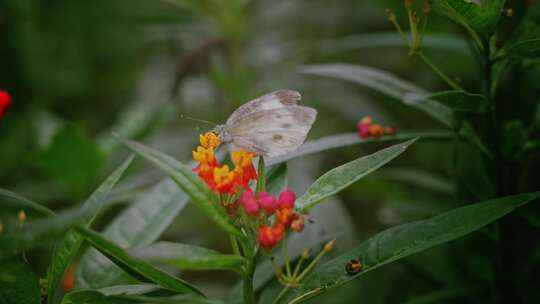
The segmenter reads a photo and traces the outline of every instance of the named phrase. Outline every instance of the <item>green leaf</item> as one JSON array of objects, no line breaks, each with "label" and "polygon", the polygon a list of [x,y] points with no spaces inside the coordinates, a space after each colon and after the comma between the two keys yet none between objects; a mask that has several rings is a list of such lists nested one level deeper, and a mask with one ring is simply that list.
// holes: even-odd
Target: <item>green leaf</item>
[{"label": "green leaf", "polygon": [[[53,303],[56,290],[71,261],[77,253],[82,243],[82,238],[75,230],[69,229],[61,242],[57,244],[54,249],[47,273],[48,287],[47,286],[48,296],[48,303]],[[104,183],[102,187],[98,188],[82,206],[81,208],[87,210],[88,214],[81,220],[81,224],[89,228],[96,216],[104,205],[107,197],[109,193],[131,163],[134,157],[130,156],[127,160],[122,163],[115,171]]]},{"label": "green leaf", "polygon": [[41,244],[46,241],[54,239],[63,233],[72,226],[85,221],[94,216],[96,209],[100,207],[106,197],[120,178],[129,164],[129,160],[125,162],[106,179],[91,196],[88,202],[79,208],[58,214],[52,218],[42,219],[27,223],[22,228],[18,228],[6,231],[0,235],[0,253],[4,252],[10,254],[33,248]]},{"label": "green leaf", "polygon": [[77,127],[72,125],[68,125],[59,130],[53,139],[49,147],[36,156],[36,164],[50,176],[66,187],[69,192],[76,197],[84,197],[94,185],[99,175],[104,159],[98,145],[89,138]]},{"label": "green leaf", "polygon": [[273,158],[268,160],[267,165],[271,166],[272,165],[279,164],[298,157],[312,154],[332,149],[346,147],[359,144],[374,143],[407,140],[415,138],[419,138],[419,140],[429,140],[452,139],[454,135],[450,132],[443,130],[431,130],[433,131],[413,132],[399,132],[395,135],[389,136],[385,136],[378,138],[360,138],[356,132],[339,134],[332,135],[309,141],[305,143],[296,150],[283,156]]},{"label": "green leaf", "polygon": [[329,77],[349,81],[366,86],[370,88],[397,99],[402,99],[405,94],[410,93],[426,93],[426,91],[412,83],[401,79],[391,73],[371,67],[357,65],[336,63],[338,64],[330,64],[308,65],[302,67],[299,72],[305,74]]},{"label": "green leaf", "polygon": [[245,259],[239,256],[224,254],[214,250],[186,244],[167,242],[159,242],[145,248],[139,248],[132,251],[133,255],[146,261],[159,263],[171,266],[176,267],[182,270],[228,270],[240,272],[241,266],[245,264]]},{"label": "green leaf", "polygon": [[448,16],[455,21],[465,26],[470,27],[480,34],[486,37],[493,33],[504,8],[505,0],[483,0],[478,4],[465,0],[434,0],[434,7]]},{"label": "green leaf", "polygon": [[[186,205],[188,201],[187,195],[170,179],[165,179],[154,186],[111,221],[103,231],[103,235],[110,240],[118,244],[125,249],[148,246],[156,240]],[[85,288],[98,288],[120,283],[125,273],[108,259],[93,248],[89,248],[78,264],[76,278],[77,286]]]},{"label": "green leaf", "polygon": [[168,174],[177,184],[190,198],[194,204],[200,208],[206,215],[227,232],[243,238],[239,230],[230,223],[227,216],[223,210],[219,208],[219,204],[217,200],[217,196],[208,188],[206,184],[185,165],[171,157],[154,149],[145,146],[134,141],[119,138],[120,141],[130,149],[156,166]]},{"label": "green leaf", "polygon": [[46,216],[54,216],[54,212],[50,209],[31,200],[8,190],[0,188],[0,199],[5,202],[6,200],[12,206],[16,208],[23,209],[30,209],[39,213]]},{"label": "green leaf", "polygon": [[40,304],[40,285],[38,276],[34,274],[29,265],[18,260],[14,259],[0,261],[0,304],[10,304],[14,303],[21,304]]},{"label": "green leaf", "polygon": [[139,259],[129,255],[127,252],[117,245],[103,237],[98,233],[92,230],[79,226],[75,228],[84,238],[87,241],[95,248],[110,259],[116,264],[135,278],[143,282],[154,283],[158,284],[166,289],[181,293],[195,293],[200,295],[204,295],[200,291],[188,283],[180,279],[170,275]]},{"label": "green leaf", "polygon": [[443,92],[440,92],[430,95],[427,99],[433,100],[438,102],[455,111],[464,112],[482,113],[486,110],[487,102],[486,98],[482,95],[478,94],[472,94],[462,91],[447,91]]},{"label": "green leaf", "polygon": [[[382,232],[362,243],[350,251],[318,267],[314,272],[307,276],[305,280],[295,292],[295,296],[303,297],[297,303],[344,284],[384,265],[404,258],[430,248],[464,236],[504,216],[519,207],[540,197],[540,192],[535,192],[499,198],[458,208],[426,220],[417,221],[393,227]],[[363,270],[355,275],[348,275],[345,271],[345,264],[352,259],[360,259],[363,265]]]},{"label": "green leaf", "polygon": [[399,100],[406,104],[424,112],[439,121],[448,126],[452,126],[452,111],[444,105],[425,98],[428,92],[414,84],[401,79],[388,72],[373,68],[364,66],[347,64],[322,64],[318,65],[312,65],[304,66],[300,71],[301,73],[329,77],[348,81],[363,85]]},{"label": "green leaf", "polygon": [[124,295],[140,295],[149,293],[160,289],[161,287],[155,284],[131,284],[127,285],[118,285],[106,287],[98,290],[99,292],[107,296]]},{"label": "green leaf", "polygon": [[118,299],[107,296],[95,290],[75,290],[65,295],[62,301],[62,304],[129,304],[134,302],[123,299]]},{"label": "green leaf", "polygon": [[508,55],[514,57],[535,58],[540,57],[540,37],[535,39],[531,39],[520,41],[516,43],[511,45],[507,50]]},{"label": "green leaf", "polygon": [[405,151],[408,147],[414,143],[417,139],[413,139],[408,141],[386,148],[367,156],[362,157],[330,170],[316,180],[300,198],[296,202],[296,208],[302,212],[306,212],[324,199],[337,193],[372,172],[381,167]]}]

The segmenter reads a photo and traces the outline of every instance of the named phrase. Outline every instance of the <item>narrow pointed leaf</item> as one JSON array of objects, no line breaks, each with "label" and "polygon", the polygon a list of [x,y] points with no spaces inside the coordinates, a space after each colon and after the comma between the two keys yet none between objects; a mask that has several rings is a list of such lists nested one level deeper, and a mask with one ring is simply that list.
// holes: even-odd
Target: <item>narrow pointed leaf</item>
[{"label": "narrow pointed leaf", "polygon": [[437,140],[452,139],[454,135],[451,132],[443,130],[432,130],[428,131],[411,132],[409,131],[399,132],[395,135],[389,136],[383,136],[379,138],[360,138],[358,133],[354,132],[331,135],[317,139],[312,140],[305,143],[296,150],[283,156],[272,158],[268,160],[267,165],[271,166],[282,163],[295,158],[328,150],[362,144],[386,142],[408,140],[416,138],[420,140]]},{"label": "narrow pointed leaf", "polygon": [[188,283],[180,279],[160,270],[149,264],[141,260],[130,255],[119,246],[103,237],[98,233],[92,230],[79,226],[75,228],[89,243],[116,264],[135,278],[143,282],[154,283],[159,285],[166,289],[182,293],[195,293],[200,295],[204,295],[199,290]]},{"label": "narrow pointed leaf", "polygon": [[478,94],[473,94],[462,91],[447,91],[443,92],[439,92],[431,95],[426,99],[434,100],[442,104],[455,111],[464,112],[468,112],[481,113],[486,110],[487,102],[486,98],[482,95]]},{"label": "narrow pointed leaf", "polygon": [[120,139],[123,144],[133,151],[158,167],[169,175],[177,184],[204,213],[224,230],[242,238],[242,234],[228,221],[228,217],[223,210],[218,207],[217,197],[203,182],[200,178],[196,175],[185,165],[171,157],[154,149],[150,148],[131,140]]},{"label": "narrow pointed leaf", "polygon": [[[189,200],[186,194],[170,179],[165,179],[154,186],[122,212],[107,225],[102,234],[107,238],[125,249],[148,246],[156,240],[183,209]],[[76,278],[77,286],[84,288],[99,288],[121,283],[125,273],[118,267],[95,249],[89,248],[78,263]]]},{"label": "narrow pointed leaf", "polygon": [[[48,287],[47,286],[48,296],[48,303],[53,303],[56,290],[63,276],[72,260],[77,253],[82,243],[82,237],[74,229],[69,229],[63,239],[55,247],[47,273]],[[104,183],[103,186],[98,188],[82,206],[81,208],[87,210],[88,214],[80,220],[82,226],[89,227],[102,207],[106,203],[106,199],[108,195],[122,175],[132,162],[134,156],[131,156],[119,166]]]},{"label": "narrow pointed leaf", "polygon": [[48,216],[54,216],[54,212],[50,209],[40,204],[22,196],[11,191],[4,189],[0,188],[0,201],[7,201],[9,205],[17,208],[24,209],[30,209],[43,215]]},{"label": "narrow pointed leaf", "polygon": [[[7,230],[0,234],[0,255],[9,253],[11,254],[36,247],[45,242],[52,240],[62,234],[73,225],[86,221],[94,215],[96,211],[96,204],[84,204],[82,207],[61,213],[58,213],[55,217],[36,220],[32,222],[29,222],[19,229]],[[96,202],[100,201],[100,198],[105,198],[122,175],[128,164],[124,163],[121,167],[115,170],[98,188],[92,195]]]},{"label": "narrow pointed leaf", "polygon": [[408,147],[414,143],[417,139],[413,139],[408,141],[386,148],[367,156],[362,157],[330,170],[316,180],[300,198],[296,202],[297,209],[305,213],[324,199],[340,191],[372,172],[381,167],[405,151]]},{"label": "narrow pointed leaf", "polygon": [[130,252],[135,256],[149,262],[155,262],[166,265],[176,267],[182,270],[228,270],[240,272],[241,266],[245,264],[245,259],[239,256],[224,254],[214,250],[206,248],[185,244],[166,242],[159,242],[147,247],[136,249]]},{"label": "narrow pointed leaf", "polygon": [[401,101],[406,104],[424,112],[447,126],[451,126],[452,120],[452,111],[447,107],[441,104],[428,99],[424,98],[428,92],[421,88],[388,72],[370,67],[348,64],[321,64],[319,65],[308,65],[303,67],[299,72],[306,74],[329,77],[348,81],[359,84],[380,92]]},{"label": "narrow pointed leaf", "polygon": [[[464,236],[479,229],[511,212],[517,208],[540,197],[540,192],[535,192],[494,199],[470,205],[452,210],[429,219],[409,223],[390,228],[365,241],[350,251],[318,267],[314,272],[307,276],[302,284],[294,293],[294,297],[301,297],[297,303],[344,284],[386,264],[399,260],[430,248]],[[346,273],[345,266],[350,259],[360,259],[363,265],[363,270],[354,276]]]}]

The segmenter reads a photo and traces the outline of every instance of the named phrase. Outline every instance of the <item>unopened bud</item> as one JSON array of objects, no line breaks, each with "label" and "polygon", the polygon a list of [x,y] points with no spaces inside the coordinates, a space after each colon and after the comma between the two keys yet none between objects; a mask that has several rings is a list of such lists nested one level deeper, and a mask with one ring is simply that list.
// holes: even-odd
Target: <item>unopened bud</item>
[{"label": "unopened bud", "polygon": [[326,243],[324,247],[324,251],[328,252],[332,251],[335,246],[336,242],[336,239],[333,239]]},{"label": "unopened bud", "polygon": [[386,9],[386,14],[388,18],[388,20],[392,22],[393,23],[397,21],[397,18],[395,14],[392,10],[388,9]]},{"label": "unopened bud", "polygon": [[510,9],[505,9],[504,12],[507,17],[512,17],[514,14],[514,10],[509,8]]},{"label": "unopened bud", "polygon": [[4,227],[2,223],[0,221],[0,234],[2,232]]},{"label": "unopened bud", "polygon": [[413,0],[404,0],[404,6],[407,8],[411,8],[413,4]]},{"label": "unopened bud", "polygon": [[27,217],[25,211],[21,209],[18,215],[18,219],[20,223],[24,223],[26,221]]},{"label": "unopened bud", "polygon": [[293,219],[291,222],[291,229],[296,232],[302,232],[304,229],[304,219],[302,215],[294,213],[296,214],[293,215]]},{"label": "unopened bud", "polygon": [[417,26],[415,25],[419,22],[418,21],[417,11],[412,11],[412,18],[413,26]]},{"label": "unopened bud", "polygon": [[431,7],[428,0],[425,0],[424,2],[423,9],[424,15],[428,16],[431,10]]},{"label": "unopened bud", "polygon": [[308,259],[310,256],[310,251],[309,249],[305,249],[302,254],[301,258],[304,259]]}]

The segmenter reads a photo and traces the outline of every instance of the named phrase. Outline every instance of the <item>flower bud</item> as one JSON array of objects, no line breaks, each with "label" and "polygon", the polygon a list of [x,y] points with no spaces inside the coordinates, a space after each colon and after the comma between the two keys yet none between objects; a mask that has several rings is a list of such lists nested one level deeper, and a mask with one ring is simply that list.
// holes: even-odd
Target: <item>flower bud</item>
[{"label": "flower bud", "polygon": [[252,192],[250,191],[245,191],[241,196],[240,201],[244,207],[244,209],[246,213],[253,216],[253,215],[257,215],[259,211],[259,205]]},{"label": "flower bud", "polygon": [[280,241],[283,237],[284,236],[285,228],[283,224],[279,223],[276,223],[272,228],[272,233],[275,239],[276,243]]},{"label": "flower bud", "polygon": [[383,132],[385,136],[386,135],[395,135],[396,131],[395,128],[391,127],[385,127]]},{"label": "flower bud", "polygon": [[324,247],[324,251],[328,252],[332,251],[335,246],[336,242],[336,239],[333,239],[326,243]]},{"label": "flower bud", "polygon": [[288,227],[290,225],[293,213],[292,209],[290,208],[281,208],[276,210],[276,218],[278,222]]},{"label": "flower bud", "polygon": [[428,16],[431,10],[431,7],[428,0],[425,0],[424,2],[423,9],[424,15]]},{"label": "flower bud", "polygon": [[25,222],[27,218],[25,211],[21,209],[19,212],[18,217],[18,219],[21,224]]},{"label": "flower bud", "polygon": [[372,120],[370,116],[365,116],[358,122],[357,126],[357,130],[358,134],[361,138],[365,138],[369,137],[369,128],[372,122]]},{"label": "flower bud", "polygon": [[292,217],[291,225],[291,229],[296,232],[302,232],[304,229],[304,219],[303,215],[296,213],[294,213]]},{"label": "flower bud", "polygon": [[305,249],[302,254],[301,258],[304,259],[308,259],[310,256],[310,251],[309,249]]},{"label": "flower bud", "polygon": [[270,214],[274,213],[278,206],[278,204],[274,196],[267,192],[260,192],[259,195],[258,200],[260,205],[266,212],[266,213],[270,215]]},{"label": "flower bud", "polygon": [[384,131],[382,126],[378,124],[374,124],[369,127],[369,132],[370,136],[375,137],[379,137],[383,135],[384,135]]},{"label": "flower bud", "polygon": [[265,224],[259,229],[258,238],[259,243],[263,248],[268,249],[272,248],[276,243],[276,240],[274,234],[272,230],[269,226]]},{"label": "flower bud", "polygon": [[404,0],[404,6],[407,8],[411,8],[413,4],[413,0]]},{"label": "flower bud", "polygon": [[279,197],[279,208],[288,208],[292,209],[294,207],[294,203],[296,199],[296,196],[294,192],[289,190],[282,192]]},{"label": "flower bud", "polygon": [[395,14],[392,10],[388,9],[386,9],[386,14],[388,18],[389,21],[393,23],[397,22],[397,18]]}]

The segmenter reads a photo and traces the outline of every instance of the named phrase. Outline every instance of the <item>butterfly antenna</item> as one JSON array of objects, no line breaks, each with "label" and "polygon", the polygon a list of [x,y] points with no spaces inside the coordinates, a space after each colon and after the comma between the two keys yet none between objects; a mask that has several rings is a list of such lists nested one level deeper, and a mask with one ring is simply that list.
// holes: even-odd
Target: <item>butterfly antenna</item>
[{"label": "butterfly antenna", "polygon": [[213,125],[217,125],[218,124],[211,121],[194,118],[183,114],[180,114],[180,118],[185,119],[191,120],[193,121],[200,122]]}]

